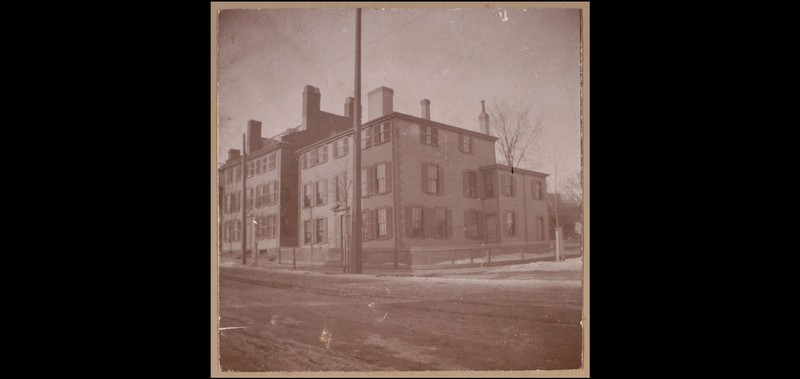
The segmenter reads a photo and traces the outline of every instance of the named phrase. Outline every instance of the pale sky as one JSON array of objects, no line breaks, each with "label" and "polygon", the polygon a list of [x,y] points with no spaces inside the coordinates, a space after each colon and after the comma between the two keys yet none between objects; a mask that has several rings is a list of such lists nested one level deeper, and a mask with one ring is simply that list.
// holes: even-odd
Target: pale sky
[{"label": "pale sky", "polygon": [[[363,120],[368,118],[367,93],[380,85],[394,89],[394,111],[420,117],[420,99],[430,99],[431,120],[477,131],[482,99],[488,107],[494,101],[524,102],[531,106],[533,113],[541,117],[544,129],[532,154],[533,160],[521,166],[550,174],[549,183],[553,178],[553,153],[557,152],[559,182],[569,174],[580,170],[580,10],[572,9],[515,8],[414,9],[362,9],[362,98]],[[354,94],[355,9],[253,9],[247,10],[222,10],[219,16],[218,102],[220,162],[224,162],[229,148],[240,148],[248,119],[262,121],[262,137],[270,137],[302,123],[302,95],[304,86],[309,84],[320,89],[322,111],[343,115],[345,98]]]}]

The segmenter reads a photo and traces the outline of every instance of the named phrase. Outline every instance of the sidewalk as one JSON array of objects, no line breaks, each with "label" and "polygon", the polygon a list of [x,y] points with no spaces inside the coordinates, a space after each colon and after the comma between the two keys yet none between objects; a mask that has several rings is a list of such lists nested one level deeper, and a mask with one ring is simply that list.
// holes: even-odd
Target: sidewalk
[{"label": "sidewalk", "polygon": [[[360,275],[385,276],[434,277],[448,275],[464,275],[482,273],[503,266],[543,261],[554,261],[553,253],[543,253],[541,254],[531,254],[524,259],[509,259],[505,257],[499,256],[490,263],[486,262],[481,262],[457,264],[441,264],[421,266],[410,268],[401,266],[396,269],[390,266],[385,268],[370,266],[364,266]],[[275,261],[269,261],[265,255],[258,260],[258,267],[252,267],[252,259],[248,256],[248,264],[243,266],[240,259],[235,259],[231,256],[220,256],[220,267],[231,267],[261,269],[293,272],[311,272],[332,275],[345,274],[341,266],[309,265],[305,262],[297,262],[295,270],[291,264],[279,264]],[[581,256],[581,250],[566,250],[563,259]],[[512,254],[516,257],[520,254]]]}]

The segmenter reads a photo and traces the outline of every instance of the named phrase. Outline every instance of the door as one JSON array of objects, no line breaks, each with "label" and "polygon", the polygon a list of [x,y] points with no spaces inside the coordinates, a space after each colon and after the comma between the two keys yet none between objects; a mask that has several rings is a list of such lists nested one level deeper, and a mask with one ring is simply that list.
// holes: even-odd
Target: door
[{"label": "door", "polygon": [[488,243],[498,243],[497,236],[497,226],[496,217],[494,214],[486,215],[486,234]]}]

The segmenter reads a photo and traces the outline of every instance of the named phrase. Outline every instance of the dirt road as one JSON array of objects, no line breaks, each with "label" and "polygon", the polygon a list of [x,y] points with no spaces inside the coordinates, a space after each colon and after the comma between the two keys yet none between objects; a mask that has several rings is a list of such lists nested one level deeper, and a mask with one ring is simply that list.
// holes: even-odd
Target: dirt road
[{"label": "dirt road", "polygon": [[276,271],[246,268],[222,267],[220,273],[220,368],[224,371],[360,371],[491,370],[576,369],[581,367],[582,346],[580,270],[531,272],[508,270],[455,277],[384,277]]}]

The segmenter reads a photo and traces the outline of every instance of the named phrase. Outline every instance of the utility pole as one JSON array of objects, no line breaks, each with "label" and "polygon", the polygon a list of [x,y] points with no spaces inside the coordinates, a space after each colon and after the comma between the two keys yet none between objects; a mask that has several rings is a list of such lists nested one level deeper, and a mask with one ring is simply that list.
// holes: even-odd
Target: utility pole
[{"label": "utility pole", "polygon": [[242,157],[241,163],[242,167],[242,194],[241,199],[242,221],[242,225],[241,229],[242,233],[241,239],[242,243],[241,250],[242,248],[242,265],[247,265],[246,248],[246,233],[247,227],[246,214],[247,210],[246,203],[246,185],[247,171],[245,166],[246,164],[246,134],[243,134]]},{"label": "utility pole", "polygon": [[361,151],[361,132],[360,128],[361,124],[361,36],[361,8],[356,8],[356,15],[355,65],[354,92],[354,99],[355,101],[353,113],[353,138],[354,142],[353,147],[354,152],[353,157],[353,169],[354,173],[353,182],[353,203],[351,237],[352,244],[350,264],[350,269],[351,273],[362,273],[362,264],[361,259],[362,255],[361,218]]}]

